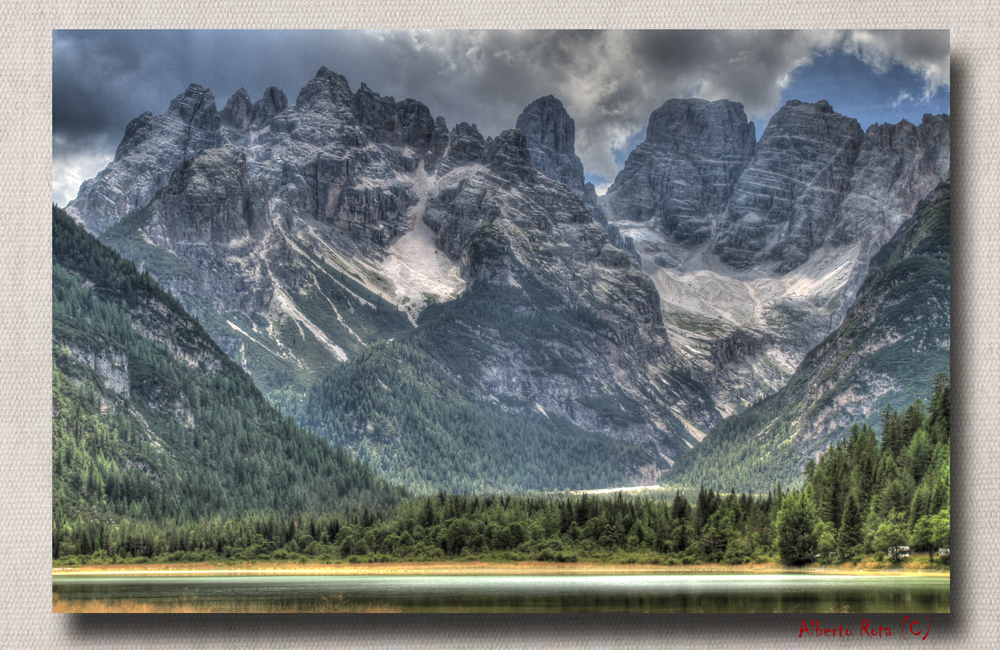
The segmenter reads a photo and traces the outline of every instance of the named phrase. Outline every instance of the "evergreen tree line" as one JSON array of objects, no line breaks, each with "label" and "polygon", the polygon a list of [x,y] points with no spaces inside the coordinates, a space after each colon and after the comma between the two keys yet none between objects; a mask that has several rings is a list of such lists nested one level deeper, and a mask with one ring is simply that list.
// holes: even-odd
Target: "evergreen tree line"
[{"label": "evergreen tree line", "polygon": [[[889,549],[906,545],[935,557],[936,549],[950,546],[950,474],[949,443],[950,389],[942,375],[929,408],[918,400],[901,414],[888,407],[882,415],[882,437],[866,426],[853,427],[850,435],[807,466],[805,484],[802,490],[786,490],[779,484],[765,495],[727,493],[701,488],[692,504],[679,490],[672,496],[519,493],[480,495],[446,493],[404,500],[395,509],[334,514],[286,516],[278,514],[163,522],[126,522],[101,528],[54,522],[54,547],[62,561],[182,561],[228,558],[237,560],[362,561],[422,561],[445,558],[571,562],[586,560],[602,562],[686,564],[706,562],[733,564],[776,561],[795,566],[813,562],[856,561],[865,557],[901,559]],[[92,548],[97,556],[72,557]]]}]

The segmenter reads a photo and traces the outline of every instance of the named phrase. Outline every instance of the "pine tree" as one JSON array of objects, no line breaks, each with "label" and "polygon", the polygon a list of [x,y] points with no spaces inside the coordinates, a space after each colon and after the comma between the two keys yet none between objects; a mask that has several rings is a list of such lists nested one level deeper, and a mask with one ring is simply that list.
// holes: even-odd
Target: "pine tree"
[{"label": "pine tree", "polygon": [[817,544],[815,529],[819,519],[810,498],[800,492],[792,492],[784,497],[777,519],[778,531],[778,547],[782,562],[788,565],[796,566],[806,564],[814,560]]},{"label": "pine tree", "polygon": [[880,420],[882,427],[881,444],[883,452],[888,452],[895,456],[898,452],[897,445],[897,424],[898,414],[893,408],[891,404],[887,404],[880,416]]},{"label": "pine tree", "polygon": [[837,545],[838,551],[842,559],[849,559],[855,556],[863,540],[862,531],[863,519],[855,497],[852,493],[848,498],[843,517],[842,523],[838,534]]}]

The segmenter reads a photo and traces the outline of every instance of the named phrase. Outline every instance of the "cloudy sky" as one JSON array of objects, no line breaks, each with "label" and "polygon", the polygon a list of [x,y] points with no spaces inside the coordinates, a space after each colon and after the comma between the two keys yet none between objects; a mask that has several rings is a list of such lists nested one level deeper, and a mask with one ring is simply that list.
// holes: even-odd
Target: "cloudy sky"
[{"label": "cloudy sky", "polygon": [[382,95],[420,100],[451,126],[460,121],[476,123],[485,136],[512,127],[523,107],[538,97],[553,93],[563,101],[577,125],[576,147],[590,180],[602,191],[610,183],[633,147],[642,142],[649,113],[671,97],[727,98],[743,104],[760,137],[770,117],[787,99],[828,100],[837,112],[857,118],[863,128],[875,122],[919,121],[924,113],[950,112],[949,41],[948,31],[829,32],[813,31],[634,31],[630,32],[396,31],[54,31],[53,36],[53,200],[61,206],[76,196],[80,182],[93,176],[109,163],[129,121],[146,110],[162,115],[171,100],[194,81],[212,89],[220,110],[230,95],[243,86],[255,101],[269,85],[281,87],[293,103],[300,88],[323,66],[345,75],[354,91],[363,82]]}]

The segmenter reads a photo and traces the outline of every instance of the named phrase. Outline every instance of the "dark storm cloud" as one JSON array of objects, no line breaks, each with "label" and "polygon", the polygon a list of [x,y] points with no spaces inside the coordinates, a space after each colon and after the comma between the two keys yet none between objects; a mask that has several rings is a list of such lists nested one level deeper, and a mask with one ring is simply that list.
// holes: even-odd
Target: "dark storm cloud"
[{"label": "dark storm cloud", "polygon": [[927,95],[948,84],[948,32],[606,32],[584,31],[534,32],[497,31],[375,32],[351,31],[325,32],[73,32],[53,33],[53,135],[54,199],[62,204],[74,196],[81,181],[94,175],[109,162],[128,122],[143,112],[164,113],[171,99],[193,82],[212,88],[219,107],[242,86],[257,100],[267,86],[279,85],[293,102],[299,90],[323,65],[346,76],[354,90],[363,82],[380,94],[419,99],[452,125],[461,120],[476,123],[484,134],[493,135],[513,126],[522,108],[537,97],[553,93],[562,100],[577,123],[577,149],[589,174],[613,180],[625,148],[643,131],[650,112],[672,97],[726,98],[742,102],[759,127],[777,107],[794,71],[833,49],[851,53],[878,71],[901,66],[919,75],[926,84],[910,93]]}]

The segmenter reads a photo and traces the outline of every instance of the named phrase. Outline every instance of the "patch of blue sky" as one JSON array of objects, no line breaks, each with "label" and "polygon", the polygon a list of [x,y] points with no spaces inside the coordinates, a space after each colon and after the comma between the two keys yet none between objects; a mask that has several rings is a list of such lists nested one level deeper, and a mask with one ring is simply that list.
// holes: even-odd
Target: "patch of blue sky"
[{"label": "patch of blue sky", "polygon": [[[950,113],[950,88],[943,86],[930,93],[926,92],[926,83],[921,75],[898,64],[881,73],[853,55],[838,50],[833,53],[815,58],[812,62],[794,71],[789,83],[782,93],[782,103],[794,99],[806,102],[814,102],[825,99],[839,113],[857,119],[861,127],[865,129],[873,123],[897,123],[903,119],[919,125],[924,114]],[[756,116],[758,138],[762,135],[764,127],[772,115]]]}]

